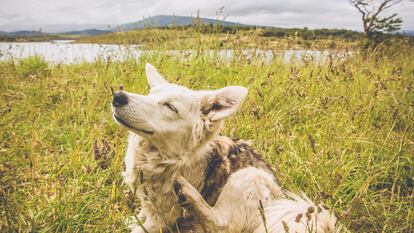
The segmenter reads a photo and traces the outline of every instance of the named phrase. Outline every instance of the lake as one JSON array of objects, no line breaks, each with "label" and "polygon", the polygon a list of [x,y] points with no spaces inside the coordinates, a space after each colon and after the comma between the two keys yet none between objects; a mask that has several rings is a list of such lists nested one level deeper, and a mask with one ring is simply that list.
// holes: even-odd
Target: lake
[{"label": "lake", "polygon": [[[145,52],[140,49],[140,45],[132,45],[128,46],[112,44],[92,44],[72,43],[72,40],[56,40],[47,42],[0,42],[0,60],[16,59],[20,59],[36,55],[42,56],[48,62],[56,64],[68,64],[84,62],[93,62],[99,60],[104,60],[119,61],[128,58],[139,58]],[[271,50],[245,49],[242,52],[246,59],[262,58],[266,61],[272,61],[276,56],[287,62],[297,59],[308,58],[313,60],[322,61],[326,60],[332,52],[327,51],[309,50],[290,50],[275,52]],[[225,59],[231,59],[235,51],[222,49],[218,51],[209,51],[210,54],[216,54]],[[185,57],[195,55],[196,51],[190,50],[182,51],[174,50],[170,50],[166,52],[173,56],[186,55]],[[144,51],[147,53],[156,52],[154,51]]]},{"label": "lake", "polygon": [[67,63],[92,62],[101,59],[109,59],[119,60],[125,58],[126,55],[131,55],[138,58],[142,53],[138,50],[139,46],[131,46],[127,47],[120,45],[94,44],[76,44],[71,41],[55,40],[57,41],[43,42],[0,42],[0,60],[6,60],[11,58],[16,59],[26,58],[30,56],[39,55],[45,58],[46,61],[53,63]]}]

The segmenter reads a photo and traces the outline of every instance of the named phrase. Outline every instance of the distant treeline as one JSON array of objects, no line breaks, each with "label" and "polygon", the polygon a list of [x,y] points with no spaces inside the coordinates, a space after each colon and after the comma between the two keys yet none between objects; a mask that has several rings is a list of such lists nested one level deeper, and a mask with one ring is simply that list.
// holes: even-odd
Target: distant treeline
[{"label": "distant treeline", "polygon": [[40,35],[24,35],[8,36],[0,35],[0,42],[25,42],[29,41],[34,42],[40,42],[54,40],[68,40],[73,39],[72,37],[64,35],[50,34],[42,34]]},{"label": "distant treeline", "polygon": [[[296,37],[304,40],[327,39],[342,39],[352,41],[362,40],[366,39],[366,35],[362,32],[344,29],[308,29],[307,27],[301,28],[284,28],[270,27],[256,26],[242,25],[230,26],[215,24],[203,24],[195,23],[187,26],[175,26],[161,27],[157,28],[166,30],[170,29],[183,30],[193,29],[203,34],[220,33],[225,33],[234,34],[240,31],[245,31],[260,30],[260,36],[267,37],[283,38]],[[414,37],[403,34],[384,34],[382,33],[377,35],[376,39],[382,41],[391,39],[404,37],[411,43],[413,43]]]},{"label": "distant treeline", "polygon": [[342,29],[310,29],[306,28],[266,28],[262,34],[262,36],[269,37],[291,37],[296,36],[300,37],[304,39],[324,39],[330,37],[339,37],[345,39],[351,40],[360,39],[364,37],[363,33],[350,30]]},{"label": "distant treeline", "polygon": [[353,40],[360,39],[364,37],[364,33],[350,30],[342,29],[318,29],[298,28],[276,28],[272,27],[250,26],[243,25],[241,26],[228,26],[213,24],[192,24],[194,25],[181,26],[177,26],[161,27],[158,29],[169,29],[186,30],[192,28],[202,33],[228,33],[233,34],[239,31],[245,31],[261,29],[261,36],[268,37],[293,37],[297,36],[306,40],[319,39],[325,39],[331,37],[339,37],[344,39]]}]

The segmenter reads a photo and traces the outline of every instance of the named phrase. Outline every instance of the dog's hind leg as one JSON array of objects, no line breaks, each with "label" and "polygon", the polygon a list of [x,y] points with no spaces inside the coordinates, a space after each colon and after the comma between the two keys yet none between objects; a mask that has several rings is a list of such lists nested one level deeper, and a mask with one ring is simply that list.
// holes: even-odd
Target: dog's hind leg
[{"label": "dog's hind leg", "polygon": [[223,216],[206,202],[199,192],[184,178],[180,177],[174,181],[174,191],[180,205],[182,207],[195,216],[199,221],[201,225],[206,233],[211,232],[219,232],[226,228],[228,223],[227,219]]}]

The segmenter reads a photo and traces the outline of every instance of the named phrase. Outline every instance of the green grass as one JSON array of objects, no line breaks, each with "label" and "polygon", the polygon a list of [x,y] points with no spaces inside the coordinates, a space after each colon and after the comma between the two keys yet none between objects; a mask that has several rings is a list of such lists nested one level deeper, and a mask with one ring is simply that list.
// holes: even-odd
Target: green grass
[{"label": "green grass", "polygon": [[[126,32],[119,32],[87,37],[82,37],[76,40],[77,43],[123,44],[127,45],[134,44],[138,44],[153,49],[193,49],[196,42],[196,48],[202,47],[215,49],[218,48],[253,48],[276,49],[284,48],[285,49],[331,49],[342,50],[348,48],[355,48],[364,40],[360,38],[348,39],[333,35],[321,37],[302,36],[302,33],[295,33],[295,29],[286,29],[287,33],[282,36],[277,36],[269,35],[270,29],[257,28],[253,29],[237,30],[222,32],[220,27],[207,29],[205,32],[200,32],[201,28],[185,27],[180,29],[162,28],[158,28],[138,30],[134,30]],[[302,31],[300,28],[296,30]]]},{"label": "green grass", "polygon": [[42,57],[38,56],[32,56],[18,62],[14,68],[15,72],[19,78],[30,78],[34,79],[38,78],[42,78],[49,73],[48,69],[49,65]]},{"label": "green grass", "polygon": [[111,118],[109,86],[124,85],[127,91],[148,93],[144,74],[144,62],[151,62],[171,81],[197,89],[219,88],[228,85],[242,85],[249,88],[248,98],[240,112],[227,123],[223,134],[253,140],[255,146],[274,167],[283,187],[293,191],[305,191],[312,199],[324,201],[336,214],[346,230],[353,232],[414,232],[414,216],[413,201],[414,167],[414,48],[401,41],[398,45],[365,52],[356,50],[351,58],[342,60],[333,58],[325,63],[312,62],[286,63],[277,59],[270,63],[257,59],[244,59],[236,53],[234,61],[224,61],[216,56],[196,56],[183,59],[178,55],[169,55],[162,52],[143,57],[138,61],[130,60],[123,62],[99,62],[88,64],[45,66],[38,58],[29,60],[0,62],[0,138],[0,232],[126,232],[125,219],[136,205],[121,180],[122,161],[125,153],[127,132],[116,125]]}]

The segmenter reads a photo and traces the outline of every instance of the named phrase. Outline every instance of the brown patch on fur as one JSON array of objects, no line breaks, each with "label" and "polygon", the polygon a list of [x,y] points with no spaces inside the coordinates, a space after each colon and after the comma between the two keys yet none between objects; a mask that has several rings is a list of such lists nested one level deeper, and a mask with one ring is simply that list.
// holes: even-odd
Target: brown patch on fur
[{"label": "brown patch on fur", "polygon": [[252,167],[260,168],[267,171],[272,174],[274,173],[273,169],[264,161],[260,154],[250,147],[250,146],[247,142],[242,140],[232,139],[225,137],[220,137],[211,143],[212,148],[209,155],[209,160],[204,175],[204,185],[200,193],[209,205],[214,206],[215,203],[223,188],[231,174],[232,174],[240,169],[251,166]]}]

